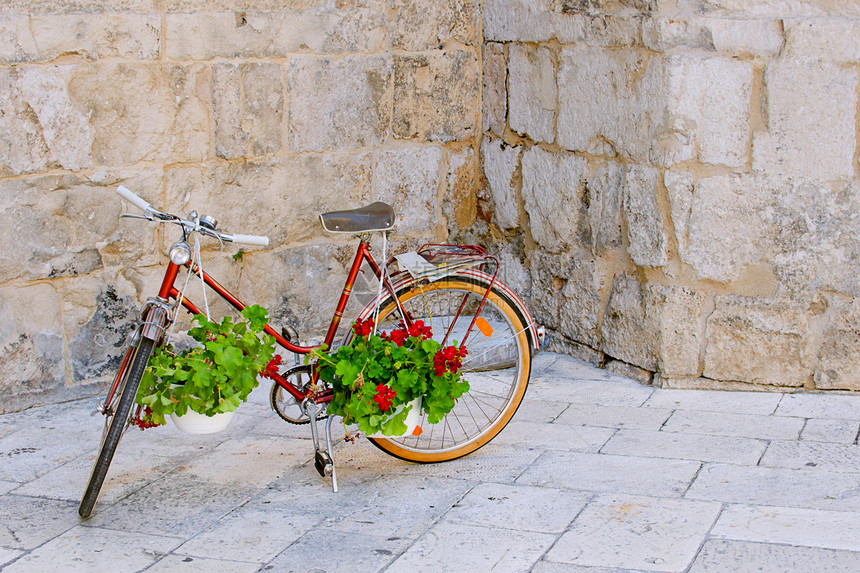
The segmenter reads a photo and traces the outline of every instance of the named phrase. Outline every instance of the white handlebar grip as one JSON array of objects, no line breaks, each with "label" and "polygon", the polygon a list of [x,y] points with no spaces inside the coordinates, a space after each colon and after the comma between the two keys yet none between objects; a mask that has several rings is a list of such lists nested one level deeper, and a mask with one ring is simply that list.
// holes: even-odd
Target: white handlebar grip
[{"label": "white handlebar grip", "polygon": [[235,234],[231,236],[234,243],[240,243],[248,245],[265,246],[269,246],[269,238],[265,236],[257,236],[249,235]]},{"label": "white handlebar grip", "polygon": [[143,211],[151,209],[151,205],[133,192],[123,186],[117,186],[116,192],[123,198],[130,203],[136,206]]}]

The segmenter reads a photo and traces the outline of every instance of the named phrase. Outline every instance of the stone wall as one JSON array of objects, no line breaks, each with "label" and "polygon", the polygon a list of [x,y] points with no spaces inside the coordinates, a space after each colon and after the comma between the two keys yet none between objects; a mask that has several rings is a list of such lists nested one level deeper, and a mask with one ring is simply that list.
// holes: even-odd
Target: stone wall
[{"label": "stone wall", "polygon": [[858,175],[858,73],[860,61],[860,3],[816,0],[485,0],[483,6],[483,187],[477,208],[489,225],[478,233],[516,247],[513,253],[529,267],[534,312],[552,331],[553,346],[666,387],[795,387],[860,390],[860,179]]},{"label": "stone wall", "polygon": [[117,219],[125,207],[112,191],[120,182],[162,209],[186,214],[191,208],[217,216],[225,231],[270,235],[271,249],[248,249],[240,262],[209,244],[206,266],[244,299],[270,307],[276,324],[292,324],[302,331],[317,332],[331,315],[355,244],[350,239],[324,235],[316,217],[321,211],[348,208],[374,200],[391,201],[399,212],[397,244],[446,239],[449,228],[470,227],[474,222],[480,133],[480,36],[477,0],[140,0],[6,0],[0,7],[0,226],[4,247],[0,253],[0,412],[89,392],[116,370],[122,344],[139,303],[157,290],[165,250],[175,238],[175,230],[157,230],[149,223]]}]

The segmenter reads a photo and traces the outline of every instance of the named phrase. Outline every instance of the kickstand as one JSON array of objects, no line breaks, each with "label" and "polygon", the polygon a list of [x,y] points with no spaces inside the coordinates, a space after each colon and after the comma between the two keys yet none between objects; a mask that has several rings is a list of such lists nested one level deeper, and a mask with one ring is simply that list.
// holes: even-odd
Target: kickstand
[{"label": "kickstand", "polygon": [[317,419],[318,405],[308,400],[304,405],[305,410],[310,419],[310,423],[315,452],[314,457],[314,466],[322,477],[332,476],[332,488],[335,493],[338,492],[335,468],[332,455],[331,430],[332,416],[327,416],[326,427],[326,450],[320,450],[317,423]]}]

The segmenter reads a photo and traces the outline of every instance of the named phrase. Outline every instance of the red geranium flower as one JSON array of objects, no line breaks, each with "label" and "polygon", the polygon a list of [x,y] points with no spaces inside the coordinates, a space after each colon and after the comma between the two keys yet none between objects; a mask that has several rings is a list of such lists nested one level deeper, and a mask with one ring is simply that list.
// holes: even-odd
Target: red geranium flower
[{"label": "red geranium flower", "polygon": [[274,379],[274,375],[278,374],[279,367],[282,361],[282,356],[275,354],[261,373],[260,371],[260,375],[265,378]]},{"label": "red geranium flower", "polygon": [[396,391],[383,384],[377,384],[376,389],[376,395],[374,396],[374,400],[377,404],[382,412],[386,412],[390,409],[393,399],[397,396]]},{"label": "red geranium flower", "polygon": [[446,372],[455,373],[460,369],[462,363],[462,359],[466,356],[467,352],[465,348],[458,348],[452,345],[439,350],[434,357],[434,365],[435,375],[439,377],[443,376]]},{"label": "red geranium flower", "polygon": [[372,319],[363,320],[360,318],[355,321],[352,327],[355,335],[363,338],[369,335],[373,330],[374,324]]}]

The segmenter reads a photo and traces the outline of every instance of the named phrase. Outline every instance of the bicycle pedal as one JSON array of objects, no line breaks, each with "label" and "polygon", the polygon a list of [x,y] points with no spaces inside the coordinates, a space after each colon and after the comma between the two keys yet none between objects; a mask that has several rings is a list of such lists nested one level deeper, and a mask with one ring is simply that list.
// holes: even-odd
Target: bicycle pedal
[{"label": "bicycle pedal", "polygon": [[318,472],[323,477],[329,477],[333,474],[334,468],[333,462],[327,452],[321,451],[316,451],[315,456],[314,465]]}]

